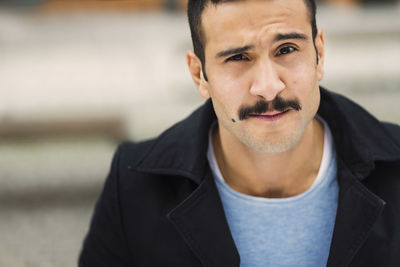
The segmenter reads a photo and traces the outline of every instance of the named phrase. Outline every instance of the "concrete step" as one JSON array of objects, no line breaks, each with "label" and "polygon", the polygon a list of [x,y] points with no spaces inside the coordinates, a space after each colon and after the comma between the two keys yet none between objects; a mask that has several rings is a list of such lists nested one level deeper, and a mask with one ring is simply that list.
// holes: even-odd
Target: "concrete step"
[{"label": "concrete step", "polygon": [[43,139],[34,138],[30,139],[0,140],[0,208],[4,209],[19,206],[32,206],[42,207],[46,205],[55,206],[55,202],[59,206],[63,202],[70,204],[76,203],[96,196],[108,172],[112,157],[117,145],[113,140],[98,138],[58,138],[54,137]]}]

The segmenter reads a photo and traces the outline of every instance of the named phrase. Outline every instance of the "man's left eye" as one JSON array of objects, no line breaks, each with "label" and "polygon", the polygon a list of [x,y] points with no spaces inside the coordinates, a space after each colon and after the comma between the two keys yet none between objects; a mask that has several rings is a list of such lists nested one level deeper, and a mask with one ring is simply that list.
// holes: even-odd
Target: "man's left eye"
[{"label": "man's left eye", "polygon": [[278,55],[282,55],[289,54],[295,51],[297,51],[297,48],[296,48],[292,46],[285,46],[287,47],[283,47],[280,49],[279,50],[277,54]]}]

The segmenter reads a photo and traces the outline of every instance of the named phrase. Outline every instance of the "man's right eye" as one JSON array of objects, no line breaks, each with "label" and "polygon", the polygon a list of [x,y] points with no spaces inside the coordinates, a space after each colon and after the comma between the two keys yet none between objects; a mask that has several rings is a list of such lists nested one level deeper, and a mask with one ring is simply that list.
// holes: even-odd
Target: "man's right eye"
[{"label": "man's right eye", "polygon": [[237,55],[232,56],[227,59],[226,58],[226,62],[233,61],[239,61],[248,60],[248,59],[245,55],[241,54],[237,54]]}]

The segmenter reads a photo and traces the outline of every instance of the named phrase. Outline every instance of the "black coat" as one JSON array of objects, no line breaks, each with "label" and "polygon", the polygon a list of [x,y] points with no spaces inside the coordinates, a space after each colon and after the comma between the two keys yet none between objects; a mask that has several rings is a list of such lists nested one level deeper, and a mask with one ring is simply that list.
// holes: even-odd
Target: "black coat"
[{"label": "black coat", "polygon": [[[84,242],[78,266],[109,267],[128,266],[183,266],[187,267],[204,266],[239,266],[240,259],[228,226],[221,201],[206,157],[210,124],[216,119],[211,102],[207,102],[183,121],[173,126],[156,139],[139,143],[126,143],[120,146],[114,157],[110,173],[95,209],[89,231]],[[400,266],[400,127],[392,124],[381,123],[356,104],[341,96],[321,89],[321,103],[318,114],[326,120],[332,131],[337,154],[338,165],[339,203],[331,247],[327,266]]]}]

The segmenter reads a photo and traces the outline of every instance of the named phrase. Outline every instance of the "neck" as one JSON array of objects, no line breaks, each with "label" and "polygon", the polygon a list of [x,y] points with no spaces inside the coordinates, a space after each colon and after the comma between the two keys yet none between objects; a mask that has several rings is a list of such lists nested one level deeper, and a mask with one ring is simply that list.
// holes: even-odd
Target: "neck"
[{"label": "neck", "polygon": [[313,183],[318,173],[322,158],[324,142],[324,132],[323,125],[316,118],[307,127],[300,141],[293,149],[281,153],[271,154],[262,154],[250,149],[244,145],[232,145],[221,137],[220,128],[213,130],[213,144],[215,156],[222,174],[227,184],[235,190],[244,194],[263,197],[274,198],[281,198],[294,196],[305,192]]}]

